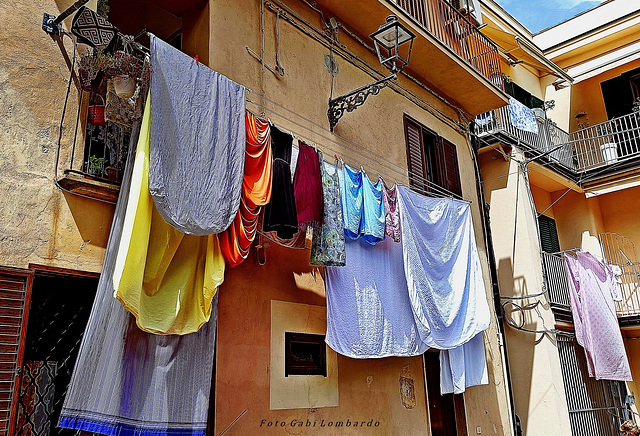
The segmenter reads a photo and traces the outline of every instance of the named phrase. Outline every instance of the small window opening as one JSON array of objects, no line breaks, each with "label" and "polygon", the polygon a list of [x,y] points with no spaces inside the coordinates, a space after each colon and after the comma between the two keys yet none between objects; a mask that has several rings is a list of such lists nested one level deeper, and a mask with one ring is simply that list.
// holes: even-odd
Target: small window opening
[{"label": "small window opening", "polygon": [[324,335],[300,333],[285,332],[285,377],[292,375],[318,375],[327,376],[326,361],[326,348]]}]

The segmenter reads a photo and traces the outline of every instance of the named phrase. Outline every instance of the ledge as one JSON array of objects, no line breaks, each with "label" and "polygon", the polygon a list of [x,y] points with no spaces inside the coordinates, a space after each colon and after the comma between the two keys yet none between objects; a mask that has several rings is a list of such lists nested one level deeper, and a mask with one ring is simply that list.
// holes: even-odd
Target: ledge
[{"label": "ledge", "polygon": [[57,182],[63,189],[72,193],[114,203],[116,203],[119,195],[120,187],[117,183],[104,182],[90,177],[92,176],[65,171],[65,175]]}]

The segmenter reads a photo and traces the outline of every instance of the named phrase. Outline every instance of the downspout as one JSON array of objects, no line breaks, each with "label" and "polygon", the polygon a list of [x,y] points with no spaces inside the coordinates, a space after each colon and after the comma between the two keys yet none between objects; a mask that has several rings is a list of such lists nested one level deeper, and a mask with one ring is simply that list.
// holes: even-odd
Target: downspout
[{"label": "downspout", "polygon": [[517,422],[513,397],[513,393],[508,355],[505,339],[504,317],[503,315],[498,282],[497,267],[493,247],[493,243],[489,217],[485,200],[484,191],[481,185],[482,178],[479,165],[478,156],[478,141],[475,132],[475,123],[472,121],[469,126],[468,135],[468,140],[471,147],[471,153],[475,171],[476,187],[480,205],[480,211],[482,219],[482,225],[484,240],[487,254],[497,322],[501,340],[499,345],[503,348],[504,362],[504,372],[509,399],[513,435],[518,436],[523,434]]}]

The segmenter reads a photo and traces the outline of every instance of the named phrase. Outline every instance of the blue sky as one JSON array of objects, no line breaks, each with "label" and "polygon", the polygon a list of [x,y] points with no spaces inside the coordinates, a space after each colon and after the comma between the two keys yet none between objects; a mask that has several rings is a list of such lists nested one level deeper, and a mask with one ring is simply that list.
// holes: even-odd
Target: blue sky
[{"label": "blue sky", "polygon": [[503,8],[513,16],[529,30],[534,33],[557,24],[582,12],[595,7],[599,5],[602,0],[500,0],[496,0]]}]

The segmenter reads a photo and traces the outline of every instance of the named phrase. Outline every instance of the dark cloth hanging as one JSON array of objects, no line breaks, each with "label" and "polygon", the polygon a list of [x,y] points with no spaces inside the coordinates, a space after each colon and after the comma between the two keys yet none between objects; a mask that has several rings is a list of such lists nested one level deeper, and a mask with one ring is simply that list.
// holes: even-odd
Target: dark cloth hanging
[{"label": "dark cloth hanging", "polygon": [[317,230],[323,222],[323,203],[322,180],[320,169],[320,163],[318,155],[314,149],[303,142],[299,140],[299,153],[294,178],[294,189],[296,208],[298,221],[298,225],[307,224]]},{"label": "dark cloth hanging", "polygon": [[296,210],[296,205],[293,185],[291,181],[291,161],[293,137],[288,133],[283,132],[274,126],[271,126],[271,144],[273,156],[273,174],[271,200],[265,207],[263,227],[264,231],[273,231],[277,232],[277,236],[282,239],[291,239],[298,231],[298,220]]},{"label": "dark cloth hanging", "polygon": [[93,47],[101,47],[108,46],[113,40],[118,30],[115,26],[98,14],[85,6],[82,6],[75,15],[72,22],[71,31],[77,38],[78,42],[86,44]]}]

